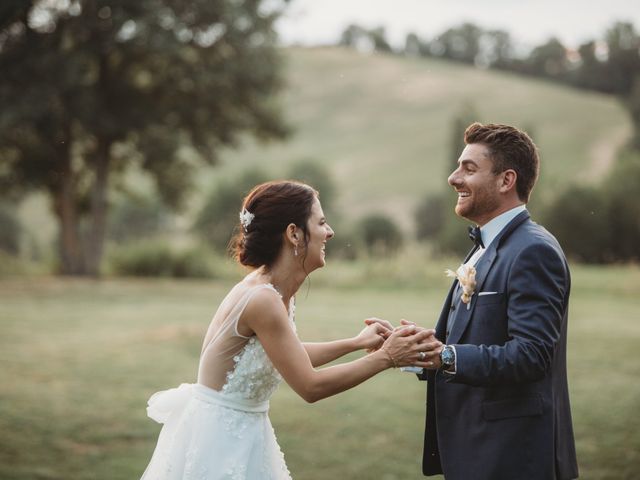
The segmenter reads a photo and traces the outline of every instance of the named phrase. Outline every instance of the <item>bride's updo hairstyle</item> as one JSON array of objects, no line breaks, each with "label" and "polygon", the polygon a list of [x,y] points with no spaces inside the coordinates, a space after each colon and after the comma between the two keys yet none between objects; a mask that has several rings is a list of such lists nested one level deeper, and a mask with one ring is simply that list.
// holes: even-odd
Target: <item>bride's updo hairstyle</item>
[{"label": "bride's updo hairstyle", "polygon": [[289,224],[294,224],[304,232],[304,246],[308,241],[309,237],[307,226],[314,200],[319,196],[318,192],[308,185],[294,181],[273,181],[258,185],[251,190],[244,200],[240,211],[246,215],[244,222],[239,222],[238,231],[231,244],[234,258],[243,265],[257,268],[263,266],[271,267],[276,260],[281,250],[284,239],[283,234]]}]

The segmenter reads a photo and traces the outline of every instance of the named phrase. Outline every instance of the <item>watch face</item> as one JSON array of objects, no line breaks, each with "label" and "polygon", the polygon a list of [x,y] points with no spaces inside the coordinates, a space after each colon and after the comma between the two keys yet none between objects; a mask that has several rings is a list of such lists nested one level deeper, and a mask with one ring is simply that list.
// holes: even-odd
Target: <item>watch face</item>
[{"label": "watch face", "polygon": [[441,359],[443,364],[449,366],[453,364],[454,362],[454,354],[453,349],[445,347],[441,354]]}]

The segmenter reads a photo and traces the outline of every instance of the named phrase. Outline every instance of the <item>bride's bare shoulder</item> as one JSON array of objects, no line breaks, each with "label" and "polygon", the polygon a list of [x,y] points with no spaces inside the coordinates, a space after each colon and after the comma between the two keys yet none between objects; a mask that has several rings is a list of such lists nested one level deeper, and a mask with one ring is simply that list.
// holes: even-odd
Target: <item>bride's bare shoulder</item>
[{"label": "bride's bare shoulder", "polygon": [[258,322],[263,323],[278,322],[287,321],[288,315],[281,297],[277,291],[270,284],[263,284],[252,287],[253,292],[249,299],[241,317],[248,325],[254,325]]}]

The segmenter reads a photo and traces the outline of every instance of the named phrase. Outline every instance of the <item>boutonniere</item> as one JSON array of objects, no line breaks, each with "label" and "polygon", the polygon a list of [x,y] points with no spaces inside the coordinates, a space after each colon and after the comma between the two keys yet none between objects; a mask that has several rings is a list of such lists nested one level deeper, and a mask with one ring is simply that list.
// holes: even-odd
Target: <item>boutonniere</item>
[{"label": "boutonniere", "polygon": [[445,270],[445,274],[449,277],[456,278],[461,286],[462,288],[462,292],[461,299],[463,303],[467,304],[467,309],[470,309],[470,302],[476,287],[476,270],[474,266],[462,264],[455,272],[449,269]]}]

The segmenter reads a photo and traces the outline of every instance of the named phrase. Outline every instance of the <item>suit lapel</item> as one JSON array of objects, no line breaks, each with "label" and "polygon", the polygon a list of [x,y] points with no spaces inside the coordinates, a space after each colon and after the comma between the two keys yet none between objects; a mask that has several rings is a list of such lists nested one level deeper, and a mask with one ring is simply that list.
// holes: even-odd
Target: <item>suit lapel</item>
[{"label": "suit lapel", "polygon": [[436,325],[436,338],[443,342],[446,340],[446,332],[447,324],[450,308],[453,298],[456,287],[458,284],[457,280],[455,280],[450,288],[449,292],[447,296],[443,307],[441,311],[440,316]]},{"label": "suit lapel", "polygon": [[512,232],[520,225],[529,218],[528,212],[524,211],[515,217],[502,231],[494,240],[481,257],[476,265],[476,288],[469,304],[459,303],[459,307],[456,311],[451,332],[446,343],[454,344],[459,342],[463,335],[473,315],[479,291],[480,293],[487,277],[498,256],[499,249],[501,245]]},{"label": "suit lapel", "polygon": [[458,302],[452,327],[446,343],[454,344],[458,343],[464,332],[474,312],[475,302],[477,298],[477,292],[481,291],[481,288],[493,264],[497,254],[495,246],[489,246],[487,250],[479,260],[476,266],[476,288],[469,304],[464,304],[462,301]]},{"label": "suit lapel", "polygon": [[[450,307],[451,306],[456,288],[458,285],[458,281],[457,279],[453,281],[440,314],[438,321],[436,325],[436,338],[442,341],[445,341],[447,324],[449,315]],[[473,254],[478,248],[474,246],[468,253],[465,258],[463,262],[464,264]]]}]

